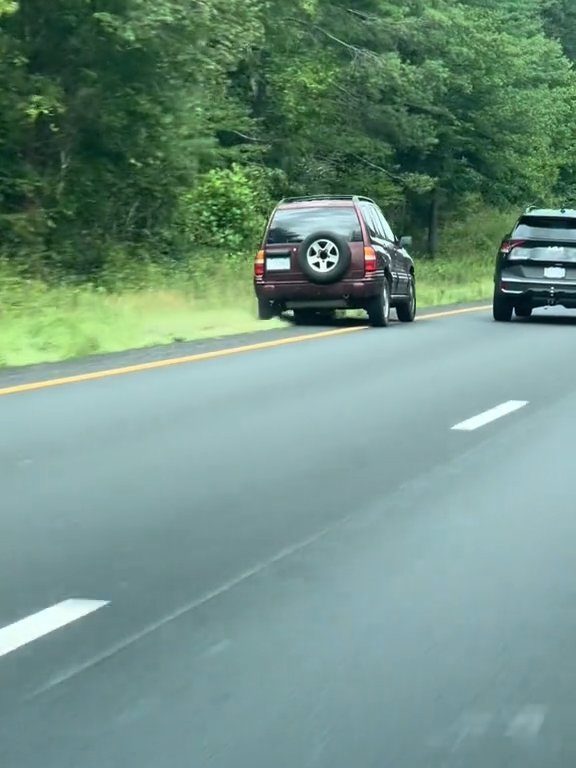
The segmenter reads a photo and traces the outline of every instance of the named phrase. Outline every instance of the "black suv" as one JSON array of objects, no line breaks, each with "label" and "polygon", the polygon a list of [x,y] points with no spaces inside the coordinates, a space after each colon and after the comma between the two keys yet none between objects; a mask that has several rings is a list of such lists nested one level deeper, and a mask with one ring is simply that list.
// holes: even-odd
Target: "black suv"
[{"label": "black suv", "polygon": [[536,307],[559,305],[569,308],[576,308],[576,209],[543,209],[529,208],[518,220],[512,232],[501,243],[496,261],[493,315],[496,321],[506,322],[511,320],[513,309],[517,317],[529,317]]},{"label": "black suv", "polygon": [[411,238],[397,238],[378,206],[369,198],[354,196],[288,198],[280,202],[270,217],[262,246],[256,257],[254,268],[254,283],[260,319],[269,319],[285,310],[293,310],[296,323],[312,322],[317,315],[330,313],[337,309],[365,309],[372,326],[388,326],[391,307],[395,307],[398,319],[406,323],[414,320],[416,309],[416,294],[414,262],[405,249],[411,245]]}]

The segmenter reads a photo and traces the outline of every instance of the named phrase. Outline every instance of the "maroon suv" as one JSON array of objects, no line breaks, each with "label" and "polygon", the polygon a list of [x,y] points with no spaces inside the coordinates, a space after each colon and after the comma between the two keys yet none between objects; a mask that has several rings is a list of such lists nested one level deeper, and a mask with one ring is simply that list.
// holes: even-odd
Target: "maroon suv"
[{"label": "maroon suv", "polygon": [[293,310],[296,323],[311,322],[317,315],[330,313],[337,309],[365,309],[372,326],[388,326],[391,306],[395,308],[400,321],[407,322],[414,320],[416,309],[414,262],[404,248],[411,246],[411,238],[397,238],[378,206],[369,198],[354,196],[328,197],[285,198],[274,210],[267,227],[262,247],[255,260],[254,281],[260,319],[269,319],[285,310]]}]

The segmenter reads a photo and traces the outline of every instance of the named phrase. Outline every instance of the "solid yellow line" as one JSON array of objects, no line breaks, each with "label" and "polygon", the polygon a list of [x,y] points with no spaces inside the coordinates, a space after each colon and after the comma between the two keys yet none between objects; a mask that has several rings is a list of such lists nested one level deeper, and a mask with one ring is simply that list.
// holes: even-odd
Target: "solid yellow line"
[{"label": "solid yellow line", "polygon": [[[121,367],[16,385],[10,387],[0,388],[0,396],[15,394],[39,390],[71,384],[108,378],[117,376],[214,359],[314,340],[347,334],[367,330],[369,326],[364,325],[331,330],[285,338],[196,354]],[[425,320],[481,311],[490,308],[482,305],[482,307],[466,308],[441,312],[420,316],[417,320]]]},{"label": "solid yellow line", "polygon": [[426,320],[464,314],[485,311],[493,307],[490,305],[484,305],[476,307],[472,307],[443,311],[436,313],[432,313],[425,315],[421,315],[416,318],[418,320]]},{"label": "solid yellow line", "polygon": [[296,336],[214,351],[167,359],[81,374],[17,385],[0,389],[0,396],[71,384],[123,375],[213,359],[297,343],[355,332],[365,329],[367,326],[354,326],[352,327]]}]

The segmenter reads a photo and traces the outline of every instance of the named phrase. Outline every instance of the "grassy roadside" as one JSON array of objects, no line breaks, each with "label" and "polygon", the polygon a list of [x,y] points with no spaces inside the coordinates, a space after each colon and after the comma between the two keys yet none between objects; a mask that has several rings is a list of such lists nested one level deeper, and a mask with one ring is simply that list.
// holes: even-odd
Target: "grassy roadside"
[{"label": "grassy roadside", "polygon": [[244,269],[230,268],[202,290],[185,273],[156,276],[150,285],[136,285],[126,288],[103,289],[92,286],[47,286],[41,282],[2,277],[0,272],[0,324],[0,367],[25,365],[41,362],[50,362],[93,354],[119,351],[189,340],[247,332],[282,325],[280,320],[260,324],[256,317],[250,279],[250,265],[245,265]]},{"label": "grassy roadside", "polygon": [[[0,366],[14,366],[54,361],[94,354],[253,331],[283,326],[283,320],[259,322],[255,315],[255,302],[251,291],[250,270],[246,268],[246,278],[243,283],[223,276],[221,294],[214,284],[209,294],[199,295],[190,287],[164,287],[115,292],[99,291],[91,287],[49,288],[41,284],[26,283],[18,287],[19,298],[0,313]],[[463,263],[439,261],[431,265],[426,263],[419,265],[418,298],[420,306],[435,306],[488,298],[491,288],[489,266],[475,263],[473,276]]]},{"label": "grassy roadside", "polygon": [[[275,320],[264,323],[256,319],[251,283],[251,259],[241,262],[221,263],[216,273],[208,267],[198,270],[198,261],[194,261],[194,273],[188,267],[164,269],[148,265],[136,275],[131,265],[129,275],[116,265],[113,276],[108,276],[107,288],[82,285],[50,286],[36,280],[24,280],[0,264],[0,366],[16,366],[170,343],[180,341],[242,333],[282,326],[283,321]],[[495,245],[511,217],[484,212],[482,220],[464,222],[446,233],[446,248],[434,262],[417,258],[418,301],[421,307],[434,306],[486,299],[490,296]]]}]

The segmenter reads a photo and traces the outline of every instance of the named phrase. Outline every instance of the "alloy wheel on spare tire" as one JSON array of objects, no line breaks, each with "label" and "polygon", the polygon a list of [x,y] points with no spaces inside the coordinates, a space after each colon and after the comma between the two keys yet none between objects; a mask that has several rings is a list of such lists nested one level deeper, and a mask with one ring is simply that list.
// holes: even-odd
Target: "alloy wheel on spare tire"
[{"label": "alloy wheel on spare tire", "polygon": [[317,232],[306,238],[299,246],[297,256],[299,266],[306,277],[312,282],[318,284],[329,284],[341,280],[349,269],[351,262],[351,253],[349,245],[344,238],[334,233],[324,232]]},{"label": "alloy wheel on spare tire", "polygon": [[370,323],[374,327],[388,327],[390,319],[390,289],[388,280],[384,278],[382,290],[379,294],[371,298],[366,307]]}]

